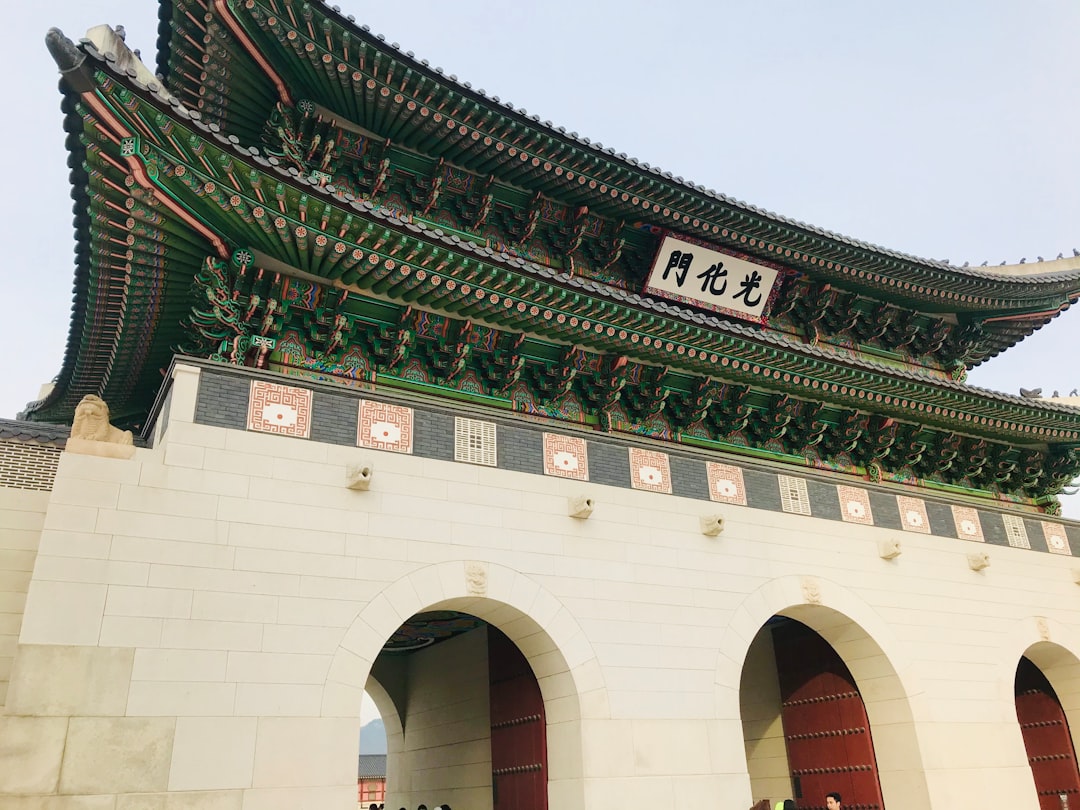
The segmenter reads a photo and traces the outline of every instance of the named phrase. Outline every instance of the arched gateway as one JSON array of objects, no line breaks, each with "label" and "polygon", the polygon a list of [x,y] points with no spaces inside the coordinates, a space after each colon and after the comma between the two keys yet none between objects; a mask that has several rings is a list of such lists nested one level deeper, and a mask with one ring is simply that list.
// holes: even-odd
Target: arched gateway
[{"label": "arched gateway", "polygon": [[[350,665],[356,679],[344,684],[335,675],[327,682],[327,693],[357,697],[357,684],[367,684],[388,724],[388,804],[490,807],[496,810],[547,810],[549,793],[569,801],[580,784],[580,768],[564,752],[581,749],[577,685],[594,659],[571,619],[552,596],[515,571],[476,561],[445,563],[421,569],[391,586],[354,620],[330,670],[342,674]],[[548,744],[556,744],[562,750],[549,769]],[[526,610],[547,618],[550,630],[540,626]],[[547,704],[557,702],[554,722],[549,722]],[[368,675],[363,674],[361,660],[372,660]]]},{"label": "arched gateway", "polygon": [[[920,691],[910,674],[900,677],[886,648],[895,650],[898,641],[864,601],[839,584],[789,577],[771,581],[746,601],[737,613],[722,648],[735,657],[745,650],[739,681],[739,707],[753,797],[795,797],[800,808],[824,808],[826,792],[839,791],[848,805],[865,809],[925,805],[928,791],[925,779],[908,768],[921,755],[915,720]],[[745,648],[745,629],[759,622],[758,628]]]}]

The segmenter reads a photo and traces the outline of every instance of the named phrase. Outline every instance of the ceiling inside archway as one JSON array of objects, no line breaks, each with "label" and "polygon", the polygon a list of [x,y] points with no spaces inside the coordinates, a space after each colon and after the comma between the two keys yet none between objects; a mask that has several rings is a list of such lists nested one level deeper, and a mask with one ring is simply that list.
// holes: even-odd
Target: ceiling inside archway
[{"label": "ceiling inside archway", "polygon": [[397,629],[382,647],[383,652],[398,654],[408,653],[423,649],[475,629],[486,624],[483,620],[470,615],[454,611],[433,611],[415,614]]}]

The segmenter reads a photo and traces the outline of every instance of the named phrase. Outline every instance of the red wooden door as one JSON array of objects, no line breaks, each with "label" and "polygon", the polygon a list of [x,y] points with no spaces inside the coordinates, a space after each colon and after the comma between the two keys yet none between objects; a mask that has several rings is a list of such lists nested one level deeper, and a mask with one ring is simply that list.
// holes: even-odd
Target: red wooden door
[{"label": "red wooden door", "polygon": [[[1073,743],[1065,714],[1055,692],[1039,668],[1027,658],[1021,658],[1015,681],[1015,697],[1017,714],[1040,802],[1040,810],[1060,810],[1067,807],[1080,808],[1080,780]],[[1061,795],[1067,797],[1063,803]]]},{"label": "red wooden door", "polygon": [[833,790],[842,793],[844,810],[883,810],[876,760],[864,703],[847,667],[828,643],[809,627],[793,620],[780,620],[772,628],[782,703],[781,715],[795,796],[799,810],[824,810],[826,793]]},{"label": "red wooden door", "polygon": [[495,810],[547,810],[547,794],[546,727],[543,701],[539,687],[529,664],[513,642],[494,627],[488,626],[488,635],[493,800]]}]

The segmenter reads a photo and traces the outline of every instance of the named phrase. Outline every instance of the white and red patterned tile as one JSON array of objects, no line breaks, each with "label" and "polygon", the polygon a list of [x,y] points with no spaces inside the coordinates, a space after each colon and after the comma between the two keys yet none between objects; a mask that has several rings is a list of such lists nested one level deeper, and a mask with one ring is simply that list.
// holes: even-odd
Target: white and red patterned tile
[{"label": "white and red patterned tile", "polygon": [[543,433],[543,454],[544,474],[585,481],[589,480],[587,448],[587,441],[581,437],[572,437],[549,433]]},{"label": "white and red patterned tile", "polygon": [[1041,524],[1046,541],[1048,550],[1052,553],[1066,555],[1071,555],[1072,553],[1069,540],[1064,526],[1049,522],[1042,521]]},{"label": "white and red patterned tile", "polygon": [[973,508],[968,507],[952,506],[951,508],[958,537],[962,539],[980,542],[985,542],[980,520],[977,511]]},{"label": "white and red patterned tile", "polygon": [[669,459],[666,453],[638,448],[629,448],[629,457],[632,488],[642,490],[670,494],[672,490]]},{"label": "white and red patterned tile", "polygon": [[710,499],[714,501],[747,506],[747,497],[742,469],[736,466],[711,462],[707,462],[707,473]]},{"label": "white and red patterned tile", "polygon": [[931,528],[925,503],[922,499],[906,496],[897,496],[897,502],[902,528],[906,531],[930,534]]},{"label": "white and red patterned tile", "polygon": [[865,525],[874,525],[873,517],[868,492],[862,488],[847,486],[838,486],[837,490],[840,503],[842,520],[849,522]]},{"label": "white and red patterned tile", "polygon": [[372,449],[411,454],[413,450],[414,426],[414,411],[408,407],[368,400],[360,400],[359,411],[357,441],[358,445]]},{"label": "white and red patterned tile", "polygon": [[308,438],[310,434],[313,396],[311,389],[277,384],[260,380],[252,380],[250,390],[247,423],[248,430],[302,438]]}]

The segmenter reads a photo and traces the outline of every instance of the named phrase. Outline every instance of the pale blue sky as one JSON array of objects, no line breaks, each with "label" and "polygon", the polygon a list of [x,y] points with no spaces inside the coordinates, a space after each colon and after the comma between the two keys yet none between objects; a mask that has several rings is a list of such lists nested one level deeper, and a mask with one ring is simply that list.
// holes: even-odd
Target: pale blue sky
[{"label": "pale blue sky", "polygon": [[[1074,55],[1080,36],[1080,4],[1072,0],[946,0],[887,3],[864,0],[755,0],[751,2],[493,2],[489,1],[376,3],[338,0],[343,9],[392,41],[480,88],[596,141],[754,205],[909,254],[975,264],[1051,257],[1080,248],[1080,62]],[[6,346],[0,416],[11,417],[60,369],[68,328],[73,261],[70,203],[56,72],[42,39],[54,24],[76,40],[91,24],[122,24],[151,67],[156,53],[156,3],[151,0],[51,0],[17,5],[0,61],[7,83],[8,124],[0,133],[5,165],[2,229],[7,294],[0,298],[0,340]],[[1020,386],[1065,392],[1079,385],[1080,312],[1074,310],[971,376],[973,384],[1014,393]],[[1080,518],[1080,504],[1066,509]]]}]

